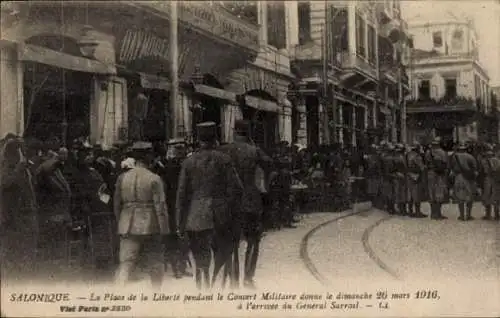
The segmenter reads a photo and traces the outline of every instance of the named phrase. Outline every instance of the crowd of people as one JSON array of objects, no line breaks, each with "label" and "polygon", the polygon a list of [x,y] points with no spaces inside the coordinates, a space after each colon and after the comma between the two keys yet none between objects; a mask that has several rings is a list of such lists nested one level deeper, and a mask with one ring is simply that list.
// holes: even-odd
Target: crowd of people
[{"label": "crowd of people", "polygon": [[[229,144],[220,144],[217,140],[215,123],[202,123],[197,126],[198,143],[190,146],[182,140],[171,140],[167,143],[140,141],[106,150],[91,145],[83,138],[75,140],[69,147],[63,147],[57,138],[43,142],[8,135],[1,143],[2,153],[0,225],[8,256],[16,263],[38,263],[28,251],[47,250],[49,257],[56,257],[56,251],[77,233],[87,238],[99,222],[98,214],[112,220],[113,234],[103,243],[117,252],[109,254],[105,263],[116,269],[115,281],[123,285],[130,280],[137,265],[144,260],[153,284],[161,282],[165,264],[169,264],[175,277],[194,276],[198,288],[213,286],[219,272],[235,286],[239,285],[239,262],[237,250],[242,239],[247,242],[243,274],[245,287],[253,287],[261,240],[264,231],[294,226],[300,219],[298,211],[305,212],[308,201],[315,201],[314,193],[332,200],[319,210],[328,211],[346,210],[355,200],[371,200],[374,206],[394,214],[426,218],[420,207],[427,200],[431,207],[431,219],[445,219],[441,211],[442,205],[451,201],[458,204],[459,220],[472,220],[472,203],[478,199],[482,201],[485,209],[484,219],[500,219],[500,150],[491,145],[459,144],[451,153],[443,150],[439,138],[427,146],[383,143],[363,149],[347,149],[338,145],[309,148],[282,142],[273,149],[262,150],[252,142],[250,123],[242,120],[235,123],[235,141]],[[95,243],[85,239],[84,249]],[[194,264],[189,260],[192,253]]]}]

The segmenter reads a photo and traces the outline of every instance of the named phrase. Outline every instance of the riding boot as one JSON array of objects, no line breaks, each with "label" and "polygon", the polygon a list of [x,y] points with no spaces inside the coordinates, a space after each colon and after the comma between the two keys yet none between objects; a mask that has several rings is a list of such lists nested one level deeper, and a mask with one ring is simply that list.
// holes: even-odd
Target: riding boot
[{"label": "riding boot", "polygon": [[458,220],[463,221],[465,221],[465,204],[463,203],[459,203],[458,206],[460,217],[459,215]]},{"label": "riding boot", "polygon": [[489,204],[485,204],[485,214],[482,219],[485,220],[491,220],[492,206]]},{"label": "riding boot", "polygon": [[415,208],[415,212],[414,216],[418,218],[423,218],[428,216],[424,214],[421,211],[421,205],[420,203],[416,203],[414,204]]},{"label": "riding boot", "polygon": [[467,222],[469,220],[474,220],[474,216],[473,218],[472,213],[473,202],[467,202],[466,205],[466,218]]}]

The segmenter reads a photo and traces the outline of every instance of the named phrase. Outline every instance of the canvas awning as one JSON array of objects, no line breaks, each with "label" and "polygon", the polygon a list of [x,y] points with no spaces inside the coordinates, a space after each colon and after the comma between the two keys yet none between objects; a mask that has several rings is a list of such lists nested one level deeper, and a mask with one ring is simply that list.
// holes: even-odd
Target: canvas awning
[{"label": "canvas awning", "polygon": [[96,60],[92,60],[87,58],[76,56],[53,50],[47,48],[29,44],[19,44],[19,52],[20,60],[25,61],[30,61],[75,71],[100,74],[115,75],[116,73],[116,67],[113,65],[109,65]]},{"label": "canvas awning", "polygon": [[279,105],[275,102],[267,100],[262,99],[258,97],[246,95],[245,98],[245,104],[250,107],[263,111],[279,113],[280,109]]}]

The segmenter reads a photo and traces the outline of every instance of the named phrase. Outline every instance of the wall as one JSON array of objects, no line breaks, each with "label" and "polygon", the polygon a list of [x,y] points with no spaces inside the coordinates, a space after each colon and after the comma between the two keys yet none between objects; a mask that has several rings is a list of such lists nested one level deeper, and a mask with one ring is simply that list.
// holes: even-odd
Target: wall
[{"label": "wall", "polygon": [[[430,24],[423,26],[412,26],[409,31],[413,36],[415,48],[428,51],[435,50],[443,54],[451,54],[467,53],[476,49],[475,38],[473,30],[465,23],[453,23],[448,23]],[[434,47],[433,40],[433,32],[442,32],[443,45],[440,47]],[[453,41],[453,34],[455,30],[461,30],[463,33],[463,41]]]},{"label": "wall", "polygon": [[431,92],[431,97],[438,99],[443,97],[445,93],[444,78],[457,78],[457,95],[469,98],[475,98],[474,76],[475,72],[473,71],[471,66],[457,65],[449,65],[451,66],[446,66],[426,67],[428,68],[413,71],[414,82],[412,86],[413,91],[413,95],[416,98],[420,98],[419,94],[419,90],[422,80],[430,80]]},{"label": "wall", "polygon": [[17,51],[14,45],[5,46],[1,43],[2,47],[0,49],[0,107],[0,138],[2,138],[9,133],[22,134],[24,128],[23,105],[23,74],[21,62],[17,60]]}]

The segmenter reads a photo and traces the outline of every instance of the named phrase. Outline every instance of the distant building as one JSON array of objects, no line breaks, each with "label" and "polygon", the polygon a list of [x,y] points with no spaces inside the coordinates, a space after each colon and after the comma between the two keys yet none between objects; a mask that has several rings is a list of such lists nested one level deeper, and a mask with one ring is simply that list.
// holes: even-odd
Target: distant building
[{"label": "distant building", "polygon": [[453,16],[442,20],[417,24],[410,24],[410,32],[413,36],[414,44],[409,73],[412,90],[412,97],[407,102],[408,124],[408,136],[410,141],[426,142],[431,138],[438,136],[451,146],[454,142],[479,139],[493,141],[497,139],[498,135],[496,112],[492,107],[492,96],[489,84],[489,76],[478,60],[477,37],[474,26],[470,20],[457,18]]}]

